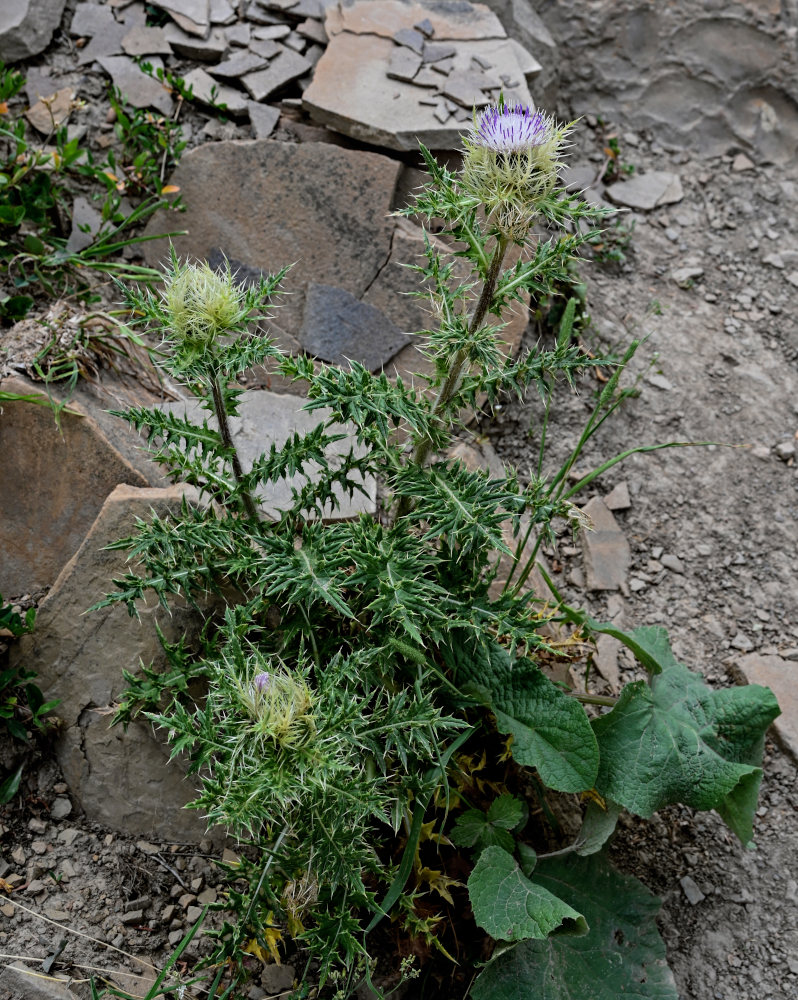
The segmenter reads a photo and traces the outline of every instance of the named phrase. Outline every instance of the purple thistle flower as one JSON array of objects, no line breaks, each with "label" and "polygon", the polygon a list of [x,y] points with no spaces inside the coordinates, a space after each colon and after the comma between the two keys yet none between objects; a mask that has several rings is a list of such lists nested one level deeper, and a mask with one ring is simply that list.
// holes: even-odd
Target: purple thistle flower
[{"label": "purple thistle flower", "polygon": [[254,677],[253,682],[253,686],[257,692],[264,692],[271,686],[271,678],[269,672],[261,672]]},{"label": "purple thistle flower", "polygon": [[513,106],[491,107],[484,111],[471,135],[472,144],[499,152],[510,153],[542,145],[551,137],[551,124],[546,116],[527,106],[519,104]]}]

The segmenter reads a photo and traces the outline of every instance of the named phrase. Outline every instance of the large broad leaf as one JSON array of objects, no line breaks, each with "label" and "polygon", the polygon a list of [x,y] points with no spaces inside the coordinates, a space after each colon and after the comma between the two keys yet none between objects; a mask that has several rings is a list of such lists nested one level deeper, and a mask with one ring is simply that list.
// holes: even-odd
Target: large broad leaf
[{"label": "large broad leaf", "polygon": [[486,642],[457,647],[451,657],[457,681],[464,691],[478,696],[494,714],[499,731],[513,735],[512,754],[517,763],[536,768],[545,784],[558,791],[578,792],[593,788],[599,763],[597,742],[583,707],[546,678],[529,660],[512,658],[506,650],[494,643]]},{"label": "large broad leaf", "polygon": [[612,711],[593,722],[601,755],[596,787],[600,793],[641,816],[648,817],[665,804],[681,802],[698,809],[717,809],[743,843],[750,841],[762,769],[754,765],[760,761],[765,731],[780,711],[771,690],[755,685],[714,691],[704,684],[701,676],[676,663],[652,679],[650,686],[642,681],[627,686]]},{"label": "large broad leaf", "polygon": [[614,831],[621,812],[621,807],[610,800],[606,800],[603,807],[594,801],[589,802],[577,840],[579,845],[576,850],[577,854],[585,856],[594,854],[601,850]]},{"label": "large broad leaf", "polygon": [[470,994],[473,1000],[646,1000],[679,1000],[672,975],[665,962],[665,949],[654,920],[660,903],[638,880],[614,871],[602,854],[586,858],[553,859],[541,862],[534,876],[535,882],[582,914],[591,928],[586,936],[554,934],[545,940],[528,940],[499,955],[479,976]]},{"label": "large broad leaf", "polygon": [[497,940],[516,941],[527,939],[544,939],[556,929],[565,927],[573,933],[587,933],[587,925],[582,915],[547,889],[530,881],[523,873],[514,858],[499,846],[491,846],[482,852],[468,881],[468,891],[476,923]]}]

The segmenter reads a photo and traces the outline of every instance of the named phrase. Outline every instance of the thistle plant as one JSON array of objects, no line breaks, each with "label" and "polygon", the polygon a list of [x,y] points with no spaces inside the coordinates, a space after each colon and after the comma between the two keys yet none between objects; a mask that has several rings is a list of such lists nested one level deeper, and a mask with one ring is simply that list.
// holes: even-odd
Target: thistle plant
[{"label": "thistle plant", "polygon": [[[225,613],[209,619],[198,644],[165,645],[168,667],[132,675],[117,719],[126,723],[139,709],[166,731],[174,753],[187,752],[200,786],[195,808],[254,846],[234,870],[226,906],[236,914],[218,930],[214,960],[245,976],[245,955],[274,953],[281,935],[291,936],[314,965],[316,985],[346,997],[371,970],[370,934],[391,916],[445,956],[444,929],[468,912],[497,948],[470,995],[522,1000],[551,986],[594,998],[677,997],[652,920],[656,905],[641,885],[614,872],[601,852],[623,808],[644,817],[671,801],[719,811],[744,843],[751,839],[764,731],[779,709],[767,688],[712,691],[672,655],[664,629],[643,627],[627,634],[563,603],[553,586],[546,599],[523,586],[531,570],[527,542],[552,538],[556,519],[580,520],[566,478],[583,445],[619,403],[621,366],[612,373],[586,429],[563,467],[544,476],[545,434],[537,474],[523,484],[511,469],[496,479],[447,456],[465,412],[535,388],[549,406],[555,378],[571,381],[597,363],[572,343],[576,303],[567,304],[555,341],[510,358],[497,340],[507,306],[530,296],[537,309],[569,282],[580,247],[597,233],[576,223],[601,221],[595,209],[558,187],[557,172],[569,129],[531,109],[499,105],[478,118],[465,140],[463,170],[450,172],[422,147],[430,179],[406,214],[445,220],[445,242],[428,238],[418,276],[438,324],[423,332],[433,374],[409,385],[354,363],[346,370],[283,354],[254,325],[280,290],[286,271],[244,290],[229,272],[171,259],[161,293],[130,291],[137,312],[164,337],[166,370],[196,393],[209,417],[201,423],[159,410],[133,409],[122,415],[146,435],[151,453],[175,478],[197,486],[207,502],[138,524],[136,533],[116,545],[130,552],[132,567],[101,605],[124,601],[132,614],[150,591],[166,604],[178,594],[200,605],[210,590],[224,596]],[[271,448],[243,469],[228,428],[242,393],[235,380],[244,369],[268,359],[285,378],[306,383],[308,411],[320,413],[318,427]],[[580,636],[612,633],[636,655],[647,678],[627,685],[618,701],[556,684],[542,667],[563,650],[550,638],[552,622]],[[548,859],[535,856],[542,839],[520,788],[583,796],[588,803],[579,837]],[[383,510],[335,520],[340,496],[362,491],[369,476],[382,483]],[[263,516],[258,499],[274,482],[291,477],[292,501],[272,520]],[[504,762],[491,783],[472,778],[490,754]],[[352,435],[348,453],[330,455],[343,423]],[[206,685],[200,703],[187,696],[195,679]],[[520,248],[515,263],[504,265],[512,244]]]}]

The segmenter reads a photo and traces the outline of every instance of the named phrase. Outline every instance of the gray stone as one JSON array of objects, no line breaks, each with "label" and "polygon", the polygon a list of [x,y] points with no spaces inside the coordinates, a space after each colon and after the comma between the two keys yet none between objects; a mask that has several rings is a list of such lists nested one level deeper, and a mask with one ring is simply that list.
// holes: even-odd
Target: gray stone
[{"label": "gray stone", "polygon": [[79,65],[85,65],[105,57],[122,54],[122,41],[131,29],[130,25],[117,21],[111,7],[87,3],[78,5],[70,30],[71,34],[83,37],[90,37],[89,43],[77,51],[77,60]]},{"label": "gray stone", "polygon": [[64,10],[66,0],[4,0],[0,7],[0,60],[11,63],[30,58],[42,52],[50,43],[53,33],[59,24]]},{"label": "gray stone", "polygon": [[784,462],[788,462],[796,456],[796,446],[794,441],[780,441],[774,447],[774,451],[777,457]]},{"label": "gray stone", "polygon": [[256,102],[250,102],[248,109],[250,121],[255,139],[266,139],[271,135],[279,120],[281,111],[277,108],[269,105]]},{"label": "gray stone", "polygon": [[[301,327],[305,289],[309,281],[338,286],[360,298],[378,276],[390,253],[394,222],[388,218],[400,164],[379,154],[348,150],[324,143],[288,144],[266,139],[249,142],[216,143],[186,152],[170,180],[180,186],[187,210],[181,217],[181,227],[190,231],[190,236],[175,236],[172,241],[179,255],[206,255],[215,247],[257,269],[273,273],[289,263],[295,263],[284,285],[292,293],[280,299],[278,323],[290,333]],[[146,260],[156,267],[162,259],[168,244],[155,240],[142,245]],[[175,225],[156,213],[144,232],[148,235],[160,235]]]},{"label": "gray stone", "polygon": [[321,45],[326,45],[328,41],[328,37],[325,29],[323,25],[320,21],[308,18],[297,27],[297,32],[304,37],[311,41]]},{"label": "gray stone", "polygon": [[239,22],[224,29],[225,36],[228,42],[232,46],[245,47],[249,44],[252,30],[250,25],[245,22]]},{"label": "gray stone", "polygon": [[690,876],[685,876],[680,879],[680,884],[685,895],[689,903],[694,906],[703,901],[706,897],[695,882]]},{"label": "gray stone", "polygon": [[25,116],[28,121],[37,131],[46,136],[51,134],[67,121],[71,112],[74,95],[73,89],[68,86],[46,95],[25,112]]},{"label": "gray stone", "polygon": [[586,583],[588,590],[619,590],[626,586],[627,575],[631,562],[631,551],[628,543],[613,516],[601,499],[594,497],[583,508],[584,513],[588,515],[593,525],[593,530],[581,530],[580,535],[583,545],[583,555]]},{"label": "gray stone", "polygon": [[[103,68],[111,77],[115,86],[121,91],[125,100],[133,106],[139,108],[154,107],[168,117],[173,112],[173,101],[168,91],[158,80],[144,73],[132,58],[125,55],[100,57],[98,60]],[[154,60],[150,60],[155,70],[157,64]]]},{"label": "gray stone", "polygon": [[257,28],[253,32],[253,38],[258,40],[269,41],[269,40],[276,41],[285,38],[292,33],[289,25],[283,24],[275,24]]},{"label": "gray stone", "polygon": [[184,82],[191,87],[193,96],[206,104],[227,110],[230,114],[237,115],[245,113],[249,104],[245,95],[231,86],[220,84],[200,67],[196,67],[185,75]]},{"label": "gray stone", "polygon": [[[109,493],[121,482],[144,486],[147,482],[110,443],[92,418],[75,402],[62,412],[60,433],[49,408],[21,401],[6,401],[0,421],[0,453],[3,457],[3,474],[0,478],[0,550],[4,554],[0,566],[0,593],[10,596],[31,592],[52,585],[64,565],[76,552]],[[37,386],[20,378],[10,378],[1,383],[3,390],[21,395],[40,391]]]},{"label": "gray stone", "polygon": [[400,48],[392,52],[389,64],[386,71],[388,77],[401,80],[411,81],[421,67],[422,61],[421,56],[405,48]]},{"label": "gray stone", "polygon": [[230,25],[236,22],[237,14],[232,4],[227,0],[210,0],[209,7],[209,19],[211,24]]},{"label": "gray stone", "polygon": [[153,0],[154,4],[169,14],[184,31],[202,37],[207,37],[210,25],[209,10],[209,0]]},{"label": "gray stone", "polygon": [[[278,448],[295,432],[309,432],[330,415],[325,407],[311,412],[303,410],[304,400],[294,395],[284,395],[262,390],[246,390],[240,398],[239,416],[230,420],[231,434],[244,470],[248,471],[265,450],[267,454],[273,443]],[[371,479],[363,483],[365,494],[357,492],[351,497],[335,489],[338,506],[325,508],[325,517],[342,519],[354,517],[363,512],[373,514],[376,510],[376,483]],[[298,474],[290,479],[268,484],[258,497],[261,508],[268,516],[279,516],[279,512],[292,505],[292,488],[301,489],[307,480]],[[345,433],[344,439],[327,448],[326,456],[331,467],[335,467],[337,457],[348,453],[353,446],[356,454],[363,454],[351,436],[352,428],[334,424],[331,433]],[[206,419],[207,413],[194,401],[163,404],[163,409],[198,420]],[[318,468],[309,463],[311,474]],[[211,418],[208,423],[214,427],[215,421]]]},{"label": "gray stone", "polygon": [[291,50],[283,50],[269,65],[267,69],[245,75],[241,81],[254,100],[263,101],[292,81],[307,73],[313,66],[300,54]]},{"label": "gray stone", "polygon": [[[434,149],[453,149],[461,146],[462,123],[466,120],[466,102],[474,100],[481,104],[488,100],[481,86],[473,87],[474,79],[460,79],[453,88],[462,110],[441,123],[441,104],[429,104],[424,88],[436,89],[442,86],[441,74],[426,65],[409,81],[386,75],[398,39],[412,40],[416,49],[425,47],[425,37],[412,26],[427,16],[440,43],[426,43],[430,46],[444,45],[457,51],[451,64],[443,60],[453,75],[473,73],[472,60],[477,57],[494,66],[506,67],[518,81],[517,89],[504,94],[510,100],[533,103],[523,75],[537,72],[541,67],[530,53],[508,38],[496,16],[484,6],[466,2],[435,5],[365,2],[329,9],[325,24],[330,41],[316,67],[312,81],[303,94],[303,106],[315,120],[358,140],[398,150],[417,150],[419,141]],[[444,49],[427,49],[443,57]],[[491,81],[487,76],[481,83],[487,87]]]},{"label": "gray stone", "polygon": [[459,73],[452,72],[446,79],[441,86],[442,93],[460,105],[467,109],[484,106],[490,103],[490,96],[485,92],[484,88],[487,81],[482,82],[482,75],[471,72]]},{"label": "gray stone", "polygon": [[164,28],[144,26],[136,26],[126,33],[121,42],[121,47],[125,54],[132,56],[139,56],[157,54],[164,54],[168,55],[172,53],[172,48],[168,40]]},{"label": "gray stone", "polygon": [[72,210],[72,229],[65,249],[67,253],[74,253],[86,248],[93,242],[102,225],[102,215],[86,197],[79,195],[74,198]]},{"label": "gray stone", "polygon": [[261,39],[253,38],[249,44],[249,50],[267,61],[272,59],[278,55],[283,51],[282,45],[276,41],[271,39]]},{"label": "gray stone", "polygon": [[283,44],[289,48],[299,53],[303,53],[307,46],[307,40],[295,32],[292,32],[283,40]]},{"label": "gray stone", "polygon": [[209,73],[215,77],[235,79],[247,73],[261,69],[267,65],[270,58],[277,54],[277,47],[271,55],[259,54],[255,51],[245,50],[237,52],[229,58],[215,66],[209,68]]},{"label": "gray stone", "polygon": [[214,28],[205,36],[197,36],[184,30],[180,26],[172,24],[165,28],[165,37],[175,52],[189,59],[207,62],[214,62],[223,57],[229,47],[229,33],[221,28]]},{"label": "gray stone", "polygon": [[376,307],[360,301],[343,289],[326,285],[310,284],[306,295],[304,316],[299,338],[303,349],[315,357],[346,368],[349,361],[358,361],[371,371],[381,370],[412,338],[405,334]]},{"label": "gray stone", "polygon": [[610,511],[623,510],[628,510],[631,506],[631,501],[629,493],[628,484],[623,480],[608,494],[604,498],[604,504]]},{"label": "gray stone", "polygon": [[415,53],[421,55],[425,46],[425,40],[423,35],[418,31],[413,28],[402,28],[393,35],[393,40],[400,46],[409,48]]},{"label": "gray stone", "polygon": [[607,196],[613,203],[637,210],[646,211],[668,204],[679,202],[683,197],[683,193],[678,175],[664,171],[649,171],[644,174],[638,174],[626,181],[620,181],[607,188]]},{"label": "gray stone", "polygon": [[29,1000],[77,1000],[77,995],[68,988],[69,980],[59,978],[54,975],[49,977],[43,976],[40,964],[29,966],[19,961],[15,961],[5,966],[0,974],[0,995],[15,1000],[19,997]]},{"label": "gray stone", "polygon": [[433,63],[454,57],[457,53],[456,47],[448,43],[444,43],[425,41],[423,45],[422,59],[424,63]]},{"label": "gray stone", "polygon": [[197,634],[202,618],[175,599],[167,612],[151,599],[140,608],[140,622],[130,616],[121,604],[85,615],[87,608],[114,587],[111,582],[131,569],[125,552],[105,550],[107,545],[133,533],[136,516],[146,519],[153,510],[162,516],[178,509],[183,497],[195,498],[195,490],[179,485],[163,489],[140,489],[122,484],[109,495],[77,552],[65,565],[38,611],[36,631],[19,642],[12,654],[36,672],[46,698],[61,698],[57,713],[64,723],[55,749],[71,794],[91,820],[125,832],[180,840],[201,838],[206,827],[198,815],[181,807],[195,795],[193,785],[183,779],[179,767],[167,766],[169,753],[147,724],[133,723],[125,733],[121,727],[109,728],[114,700],[125,687],[122,669],[136,673],[140,663],[164,664],[165,657],[155,627],[157,623],[169,641]]},{"label": "gray stone", "polygon": [[67,797],[59,796],[54,801],[51,807],[50,814],[52,819],[58,821],[62,820],[69,816],[72,812],[72,803]]},{"label": "gray stone", "polygon": [[735,660],[734,667],[739,679],[746,683],[763,685],[771,689],[781,709],[781,715],[773,722],[773,728],[781,744],[794,760],[798,761],[798,661],[785,659],[777,655],[767,655],[751,652]]},{"label": "gray stone", "polygon": [[705,268],[699,267],[684,266],[673,270],[670,275],[672,281],[683,288],[690,288],[696,280],[703,276]]},{"label": "gray stone", "polygon": [[684,574],[685,568],[683,561],[678,556],[668,553],[661,555],[660,561],[662,566],[674,573],[679,574]]}]

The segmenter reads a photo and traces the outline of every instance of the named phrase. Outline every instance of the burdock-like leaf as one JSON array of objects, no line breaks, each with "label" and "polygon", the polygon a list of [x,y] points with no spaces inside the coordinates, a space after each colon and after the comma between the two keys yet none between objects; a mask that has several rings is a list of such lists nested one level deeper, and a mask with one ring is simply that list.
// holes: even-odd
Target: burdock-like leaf
[{"label": "burdock-like leaf", "polygon": [[536,768],[545,784],[558,791],[578,792],[593,788],[599,764],[597,743],[583,707],[553,684],[529,660],[512,658],[506,650],[494,643],[487,641],[481,644],[458,648],[452,658],[458,682],[466,692],[472,692],[483,700],[495,715],[498,729],[513,736],[512,754],[517,763]]},{"label": "burdock-like leaf", "polygon": [[476,922],[494,938],[507,941],[518,941],[531,938],[544,939],[555,930],[566,926],[571,933],[587,933],[587,925],[582,915],[546,888],[529,880],[511,855],[498,846],[490,846],[483,851],[468,881],[469,896]]},{"label": "burdock-like leaf", "polygon": [[527,940],[500,954],[479,976],[470,995],[473,1000],[646,1000],[679,1000],[672,974],[665,962],[665,949],[654,920],[660,903],[636,878],[615,872],[600,853],[588,858],[553,859],[541,862],[534,875],[535,885],[545,889],[583,915],[589,926],[589,932],[583,936],[556,933],[543,940]]},{"label": "burdock-like leaf", "polygon": [[652,678],[650,685],[642,681],[627,686],[612,711],[593,722],[601,754],[596,790],[643,818],[669,803],[682,802],[696,809],[716,809],[744,843],[751,839],[753,819],[762,772],[756,763],[760,761],[765,731],[780,711],[771,690],[755,685],[714,691],[704,684],[702,677],[677,662]]}]

